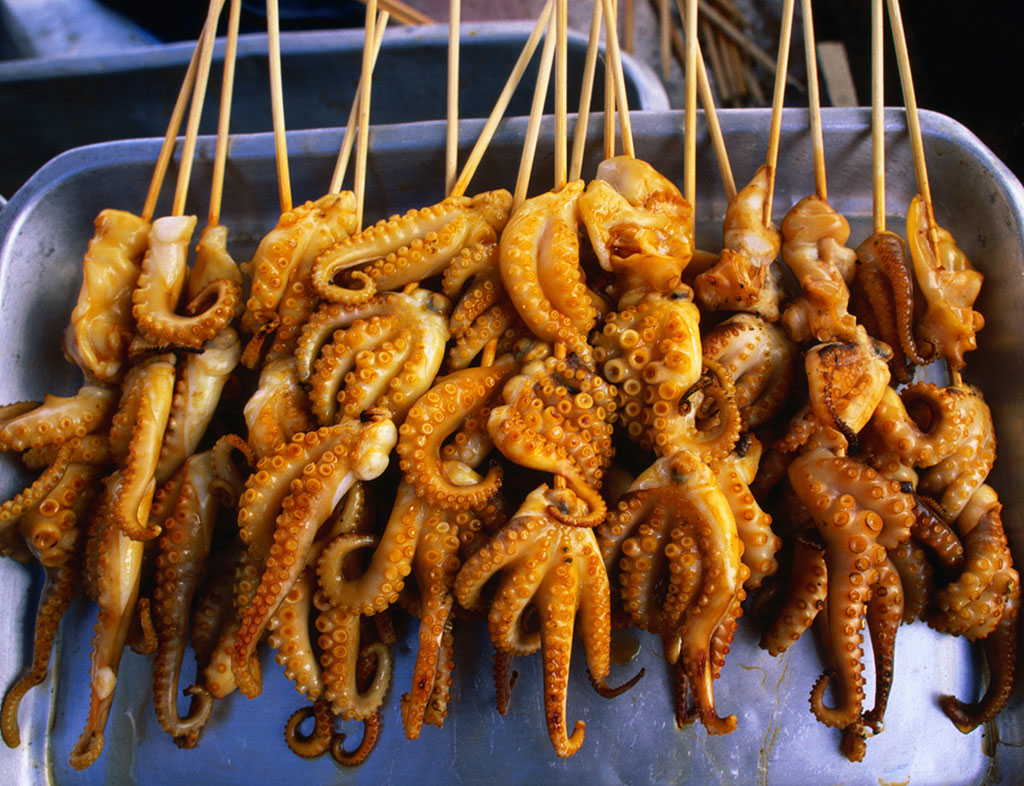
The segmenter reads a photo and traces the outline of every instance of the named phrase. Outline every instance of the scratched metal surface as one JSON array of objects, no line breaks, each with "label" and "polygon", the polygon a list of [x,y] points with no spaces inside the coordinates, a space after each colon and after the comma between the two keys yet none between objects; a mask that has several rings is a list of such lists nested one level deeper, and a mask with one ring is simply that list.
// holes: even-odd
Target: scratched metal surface
[{"label": "scratched metal surface", "polygon": [[[73,772],[66,761],[87,715],[88,650],[96,610],[78,601],[64,620],[50,679],[27,695],[21,710],[22,748],[0,750],[2,780],[20,784],[177,783],[284,783],[504,783],[915,784],[1011,783],[1023,764],[1020,690],[997,723],[963,736],[943,717],[935,701],[941,692],[969,696],[978,689],[979,665],[966,643],[936,635],[919,623],[900,629],[896,678],[884,733],[869,741],[865,762],[851,765],[838,752],[838,734],[813,721],[806,698],[822,666],[810,636],[778,660],[757,649],[755,626],[745,617],[716,689],[720,711],[737,713],[740,728],[728,737],[709,737],[700,727],[677,730],[672,722],[669,684],[657,641],[641,633],[638,659],[614,670],[613,680],[628,677],[642,664],[648,674],[635,689],[613,701],[602,700],[590,690],[578,652],[570,687],[569,716],[587,721],[587,739],[576,757],[562,762],[554,756],[544,729],[539,655],[516,660],[520,676],[507,718],[494,713],[487,635],[479,624],[459,623],[452,711],[443,730],[427,727],[418,742],[404,740],[396,696],[408,689],[416,639],[408,631],[399,645],[394,685],[383,715],[383,734],[375,754],[359,769],[344,772],[328,760],[305,762],[288,752],[281,734],[287,716],[303,702],[268,656],[264,656],[265,694],[253,702],[237,695],[219,703],[196,750],[179,751],[157,725],[150,697],[149,659],[125,655],[103,756],[86,772]],[[0,214],[0,306],[5,316],[5,340],[0,347],[0,402],[74,392],[80,376],[60,355],[59,340],[78,291],[81,259],[97,212],[107,206],[139,210],[159,143],[147,140],[78,149],[40,169]],[[1004,516],[1016,554],[1024,554],[1024,491],[1014,468],[1024,466],[1024,413],[1018,387],[1024,359],[1016,328],[1024,322],[1024,191],[1003,166],[965,129],[940,115],[923,115],[936,213],[987,278],[980,301],[987,322],[979,351],[969,357],[968,380],[981,384],[994,411],[1001,452],[993,480],[1007,505]],[[441,196],[444,125],[431,123],[373,128],[368,185],[368,218],[434,202]],[[227,176],[224,216],[237,258],[245,259],[276,218],[277,196],[270,136],[256,135],[236,139]],[[851,218],[854,244],[870,233],[870,137],[866,110],[833,110],[825,113],[830,195],[836,208]],[[40,575],[9,560],[0,563],[0,640],[0,685],[8,686],[27,659]],[[295,198],[317,198],[328,182],[341,131],[328,128],[289,135]],[[805,113],[794,110],[785,115],[775,219],[814,187]],[[655,113],[634,117],[637,151],[678,182],[682,177],[681,113]],[[765,110],[725,112],[722,118],[738,181],[750,176],[763,156],[769,122]],[[902,116],[892,111],[888,118],[890,228],[902,231],[901,214],[916,190]],[[697,209],[699,245],[717,249],[725,200],[706,138],[701,130]],[[474,189],[509,185],[526,121],[519,119],[504,125],[476,178]],[[200,145],[190,210],[203,214],[213,146],[207,138]],[[534,193],[550,187],[552,147],[543,143],[535,170]],[[27,480],[6,457],[0,465],[0,489],[6,497]],[[596,121],[586,172],[592,172],[601,152]],[[464,154],[480,127],[472,121],[462,129]]]}]

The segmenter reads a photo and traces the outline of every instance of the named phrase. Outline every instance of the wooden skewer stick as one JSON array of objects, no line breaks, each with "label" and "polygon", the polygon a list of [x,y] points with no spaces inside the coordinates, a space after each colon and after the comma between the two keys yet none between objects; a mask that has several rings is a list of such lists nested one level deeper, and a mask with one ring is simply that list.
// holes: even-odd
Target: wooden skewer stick
[{"label": "wooden skewer stick", "polygon": [[200,34],[172,112],[143,207],[141,217],[147,222],[152,219],[181,124],[189,98],[192,92],[201,52],[207,29],[205,25]]},{"label": "wooden skewer stick", "polygon": [[445,194],[449,193],[454,185],[457,174],[458,140],[460,33],[461,0],[449,0],[449,29],[448,52],[446,141]]},{"label": "wooden skewer stick", "polygon": [[290,211],[292,207],[292,200],[286,138],[280,51],[280,37],[278,0],[266,0],[271,101],[280,208],[282,213]]},{"label": "wooden skewer stick", "polygon": [[224,61],[216,148],[212,178],[209,212],[207,226],[218,226],[223,192],[223,185],[228,149],[230,119],[233,94],[233,87],[240,19],[241,0],[231,0]]},{"label": "wooden skewer stick", "polygon": [[567,65],[568,53],[567,48],[568,0],[558,0],[556,19],[555,118],[554,163],[555,167],[554,188],[559,190],[567,184]]},{"label": "wooden skewer stick", "polygon": [[355,223],[357,232],[362,229],[365,203],[365,183],[368,153],[370,112],[372,85],[372,53],[377,15],[377,0],[369,0],[366,4],[365,31],[361,73],[367,76],[361,83],[359,108],[358,135],[354,179],[354,189],[356,200],[356,218]]},{"label": "wooden skewer stick", "polygon": [[[725,17],[704,0],[699,0],[699,10],[719,29],[749,55],[764,66],[777,77],[777,64],[767,53],[751,41]],[[791,75],[786,75],[786,79],[795,89],[803,91],[805,87],[801,81]]]},{"label": "wooden skewer stick", "polygon": [[[711,138],[727,199],[731,201],[737,193],[734,179],[712,92],[698,39],[697,46],[697,64],[698,84]],[[685,62],[685,46],[681,33],[677,30],[673,30],[673,44],[679,58]],[[682,8],[682,0],[676,0],[682,18],[686,19]]]},{"label": "wooden skewer stick", "polygon": [[872,73],[872,161],[873,183],[873,229],[875,233],[884,232],[886,228],[885,157],[884,82],[884,0],[872,0],[871,16],[872,34],[871,50]]},{"label": "wooden skewer stick", "polygon": [[686,52],[685,63],[685,111],[684,134],[684,198],[691,204],[691,209],[695,209],[696,183],[696,114],[697,92],[697,58],[699,45],[697,35],[698,21],[696,0],[686,0],[685,7]]},{"label": "wooden skewer stick", "polygon": [[775,178],[781,130],[782,111],[785,91],[794,7],[794,0],[784,0],[782,14],[777,67],[766,164],[768,168],[768,191],[763,214],[763,224],[770,227]]},{"label": "wooden skewer stick", "polygon": [[819,88],[813,16],[811,0],[802,0],[802,18],[804,37],[806,66],[808,78],[808,92],[816,193],[820,199],[827,202],[827,186]]},{"label": "wooden skewer stick", "polygon": [[[604,159],[608,160],[614,157],[616,153],[615,98],[615,86],[613,68],[609,54],[609,50],[606,42],[605,59],[605,82],[604,89],[605,93],[604,110]],[[616,19],[618,14],[617,0],[612,0],[610,5]],[[602,0],[593,0],[602,5],[602,13],[605,6]],[[605,19],[605,27],[609,23]]]},{"label": "wooden skewer stick", "polygon": [[[385,11],[399,23],[405,25],[422,25],[435,24],[436,20],[403,2],[400,0],[376,0],[380,10]],[[360,2],[367,3],[367,0],[360,0]]]},{"label": "wooden skewer stick", "polygon": [[578,113],[574,134],[571,162],[568,176],[569,180],[575,180],[580,178],[590,114],[590,108],[593,92],[602,15],[602,6],[599,0],[594,1],[583,75],[582,80]]},{"label": "wooden skewer stick", "polygon": [[[624,24],[623,45],[627,53],[632,54],[634,50],[635,34],[635,4],[634,0],[625,0],[624,5]],[[618,15],[616,13],[616,24]]]},{"label": "wooden skewer stick", "polygon": [[539,135],[540,125],[549,84],[557,34],[557,13],[550,20],[549,29],[545,41],[535,84],[535,88],[518,172],[512,206],[513,214],[525,200],[528,190],[532,167]]},{"label": "wooden skewer stick", "polygon": [[902,86],[919,193],[924,203],[924,210],[929,240],[938,258],[938,240],[925,158],[916,97],[900,7],[898,0],[887,0],[893,37],[896,51]]},{"label": "wooden skewer stick", "polygon": [[[711,30],[710,23],[702,19],[701,26],[701,31],[704,35],[707,46],[708,59],[715,79],[720,101],[727,102],[732,96],[733,92],[723,66],[722,58],[716,38]],[[685,61],[685,48],[681,34],[679,34],[679,43],[677,47],[680,60]]]},{"label": "wooden skewer stick", "polygon": [[668,83],[671,75],[671,63],[670,32],[672,25],[670,13],[670,0],[658,0],[660,61],[663,80]]},{"label": "wooden skewer stick", "polygon": [[548,24],[552,10],[552,0],[548,0],[543,9],[490,115],[453,188],[450,195],[459,196],[464,194],[507,108],[509,102]]},{"label": "wooden skewer stick", "polygon": [[224,0],[212,0],[209,8],[203,36],[202,47],[188,118],[171,213],[172,217],[183,215],[191,173],[199,125],[205,100],[218,19],[223,8]]},{"label": "wooden skewer stick", "polygon": [[[340,193],[354,144],[358,123],[358,114],[361,101],[361,87],[364,78],[361,74],[359,84],[353,97],[353,102],[347,122],[345,131],[328,193]],[[371,74],[375,65],[381,46],[390,15],[387,11],[382,11],[378,14],[377,25],[375,30],[371,58]]]},{"label": "wooden skewer stick", "polygon": [[611,5],[611,0],[603,0],[606,26],[606,45],[612,68],[614,80],[615,96],[624,154],[631,158],[635,158],[635,150],[633,140],[620,51],[618,39],[615,15]]}]

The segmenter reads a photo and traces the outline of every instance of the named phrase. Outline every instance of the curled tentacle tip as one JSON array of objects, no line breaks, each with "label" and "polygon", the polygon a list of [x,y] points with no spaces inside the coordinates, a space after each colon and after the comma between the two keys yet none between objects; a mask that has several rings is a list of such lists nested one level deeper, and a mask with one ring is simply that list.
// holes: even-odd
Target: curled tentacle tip
[{"label": "curled tentacle tip", "polygon": [[957,729],[964,734],[968,734],[980,725],[978,721],[974,720],[969,714],[970,706],[951,695],[942,695],[939,700],[939,705],[943,711]]},{"label": "curled tentacle tip", "polygon": [[646,669],[642,667],[635,675],[624,683],[616,687],[612,687],[608,686],[605,678],[596,678],[588,671],[588,676],[595,691],[604,698],[614,698],[629,690],[645,675]]}]

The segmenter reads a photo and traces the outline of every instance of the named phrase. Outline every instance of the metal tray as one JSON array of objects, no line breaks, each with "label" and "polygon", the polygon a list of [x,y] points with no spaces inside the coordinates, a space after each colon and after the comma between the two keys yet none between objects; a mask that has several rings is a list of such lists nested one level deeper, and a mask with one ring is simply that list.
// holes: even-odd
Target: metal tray
[{"label": "metal tray", "polygon": [[[41,58],[0,63],[0,193],[9,195],[49,159],[73,147],[105,141],[163,135],[194,45],[190,43],[153,46],[103,55]],[[364,34],[361,29],[282,34],[282,67],[288,129],[322,128],[345,124],[360,73]],[[448,25],[389,28],[376,65],[372,123],[389,124],[445,118],[445,90],[424,89],[424,85],[445,85],[447,66]],[[462,26],[460,116],[487,117],[533,25],[526,22],[479,23]],[[240,134],[272,130],[266,35],[250,34],[239,37],[231,131]],[[660,80],[646,65],[624,55],[624,71],[631,108],[668,111],[669,101]],[[585,35],[569,31],[569,105],[577,106],[587,42]],[[508,116],[529,114],[538,53],[510,103]],[[209,93],[219,95],[225,42],[221,39],[216,46]],[[201,133],[216,133],[217,101],[208,101]],[[596,80],[594,106],[603,107],[603,80]]]},{"label": "metal tray", "polygon": [[[709,737],[700,726],[677,730],[672,719],[670,689],[658,642],[641,634],[638,660],[614,670],[613,681],[645,665],[648,676],[617,700],[605,701],[590,690],[578,652],[570,686],[569,717],[587,721],[587,739],[575,758],[557,760],[544,729],[539,655],[515,660],[520,677],[507,718],[494,712],[489,645],[482,625],[459,624],[452,710],[443,730],[426,728],[418,742],[403,737],[397,697],[392,694],[383,712],[382,737],[374,755],[358,770],[341,770],[330,760],[301,761],[287,750],[281,734],[286,718],[303,702],[268,655],[264,657],[265,694],[253,702],[237,695],[219,703],[197,749],[181,752],[158,726],[150,697],[149,659],[126,653],[102,758],[86,772],[71,771],[66,761],[86,716],[89,642],[96,610],[79,600],[64,620],[49,680],[28,694],[20,712],[24,743],[19,750],[0,749],[0,772],[15,783],[277,783],[503,783],[914,784],[959,784],[1013,781],[1023,765],[1021,690],[996,722],[965,736],[954,729],[936,705],[940,692],[968,696],[979,687],[979,664],[965,641],[939,636],[918,622],[900,629],[895,682],[885,733],[869,741],[865,762],[851,765],[838,753],[838,735],[812,718],[806,698],[823,665],[809,635],[778,661],[757,648],[755,627],[744,618],[717,688],[719,709],[739,715],[739,729],[727,737]],[[81,260],[97,211],[108,206],[138,210],[160,142],[143,140],[75,149],[44,166],[0,213],[0,297],[7,337],[0,351],[0,403],[72,391],[79,385],[77,370],[63,360],[58,343],[78,290]],[[1005,521],[1016,555],[1024,555],[1024,489],[1013,469],[1024,465],[1024,399],[1019,392],[1024,349],[1016,334],[1024,320],[1024,190],[1003,165],[966,129],[945,117],[924,112],[922,120],[938,217],[987,277],[979,304],[987,319],[978,351],[969,356],[968,379],[982,386],[994,412],[1001,454],[992,481],[1003,495]],[[368,181],[368,220],[439,199],[443,172],[443,123],[374,127]],[[272,138],[264,133],[234,140],[223,214],[237,258],[244,260],[277,216]],[[834,206],[852,219],[855,244],[870,232],[870,113],[859,109],[825,111],[830,193]],[[7,560],[0,562],[0,638],[9,643],[0,654],[0,686],[7,687],[27,660],[40,577],[34,571]],[[814,187],[805,111],[787,110],[784,121],[775,219]],[[318,197],[329,180],[339,129],[291,133],[293,191],[297,199]],[[634,117],[636,150],[678,182],[682,176],[681,113],[640,113]],[[738,180],[749,177],[764,155],[769,121],[766,110],[725,111],[722,120]],[[698,241],[703,248],[717,249],[725,201],[702,123],[699,144]],[[888,206],[902,213],[916,190],[902,112],[888,113]],[[508,185],[524,132],[524,118],[505,123],[478,173],[474,189]],[[200,143],[190,211],[204,212],[214,140]],[[407,691],[415,647],[415,625],[399,644],[393,694]],[[551,145],[544,141],[534,173],[533,193],[550,187]],[[9,495],[26,479],[7,457],[0,463],[0,487]],[[592,173],[601,153],[598,120],[584,171]],[[465,153],[481,125],[471,121],[462,128]],[[540,139],[551,140],[553,128],[549,122]]]}]

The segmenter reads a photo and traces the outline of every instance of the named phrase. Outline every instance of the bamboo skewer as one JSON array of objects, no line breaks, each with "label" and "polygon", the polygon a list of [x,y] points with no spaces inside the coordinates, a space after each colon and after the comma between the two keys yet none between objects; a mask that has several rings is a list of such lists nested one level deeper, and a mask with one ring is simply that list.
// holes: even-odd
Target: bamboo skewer
[{"label": "bamboo skewer", "polygon": [[658,0],[660,61],[663,80],[668,83],[671,73],[670,31],[672,27],[672,21],[670,15],[670,0]]},{"label": "bamboo skewer", "polygon": [[[339,193],[341,189],[354,145],[358,122],[358,114],[361,101],[361,93],[364,77],[361,75],[359,84],[353,97],[353,102],[347,122],[345,131],[328,193]],[[371,53],[371,75],[375,65],[390,15],[387,11],[381,11],[378,16]]]},{"label": "bamboo skewer", "polygon": [[558,0],[556,17],[555,120],[554,161],[555,167],[554,186],[556,190],[564,187],[567,181],[567,48],[568,0]]},{"label": "bamboo skewer", "polygon": [[[613,158],[616,153],[615,100],[615,87],[613,69],[609,54],[609,50],[606,43],[605,59],[604,110],[604,161]],[[612,0],[610,7],[616,20],[618,13],[617,0]],[[594,0],[595,3],[601,3],[603,13],[606,5],[602,0]],[[606,18],[604,26],[608,27],[608,22]]]},{"label": "bamboo skewer", "polygon": [[543,9],[493,109],[452,190],[450,195],[460,196],[464,194],[507,108],[509,102],[548,24],[552,10],[552,0],[548,0]]},{"label": "bamboo skewer", "polygon": [[526,199],[540,128],[540,124],[549,84],[554,56],[558,13],[550,19],[549,28],[542,52],[539,70],[537,74],[527,129],[524,141],[514,194],[512,208],[513,214]]},{"label": "bamboo skewer", "polygon": [[368,139],[372,85],[372,43],[375,38],[375,25],[377,18],[377,0],[369,0],[366,4],[365,31],[365,41],[362,60],[362,74],[367,76],[362,80],[359,98],[358,142],[357,146],[353,188],[356,199],[356,214],[355,219],[356,231],[362,230],[365,201],[365,185],[369,138]]},{"label": "bamboo skewer", "polygon": [[894,41],[902,86],[919,193],[924,203],[924,210],[929,240],[938,258],[938,240],[935,223],[922,136],[919,122],[918,109],[900,8],[898,0],[887,0],[893,37]]},{"label": "bamboo skewer", "polygon": [[449,26],[447,92],[446,158],[445,183],[445,194],[449,193],[454,185],[457,174],[458,140],[460,33],[461,0],[449,0]]},{"label": "bamboo skewer", "polygon": [[763,224],[770,227],[775,177],[781,131],[782,110],[787,79],[788,59],[791,36],[794,6],[794,0],[784,0],[782,15],[777,67],[766,164],[768,168],[768,191],[763,214]]},{"label": "bamboo skewer", "polygon": [[686,52],[685,63],[685,101],[684,144],[684,182],[683,195],[690,205],[692,210],[695,209],[696,184],[696,135],[697,65],[698,45],[697,32],[697,0],[686,0],[685,7]]},{"label": "bamboo skewer", "polygon": [[[696,58],[698,85],[713,148],[715,153],[727,199],[731,201],[737,193],[735,182],[723,136],[700,45],[698,39]],[[679,59],[685,62],[686,47],[682,37],[678,30],[673,30],[673,44]],[[675,0],[682,19],[686,18],[682,4],[683,0]]]},{"label": "bamboo skewer", "polygon": [[228,147],[231,110],[241,7],[241,0],[231,0],[223,72],[216,147],[212,179],[209,211],[207,226],[217,226],[219,222]]},{"label": "bamboo skewer", "polygon": [[[377,0],[378,8],[382,11],[386,12],[399,23],[405,25],[427,25],[436,23],[435,19],[399,0]],[[359,0],[366,5],[368,0]]]},{"label": "bamboo skewer", "polygon": [[802,15],[808,83],[811,135],[813,154],[816,194],[822,201],[827,201],[827,186],[819,88],[813,16],[811,0],[802,0]]},{"label": "bamboo skewer", "polygon": [[615,101],[617,107],[624,154],[631,158],[635,157],[635,150],[633,142],[621,57],[618,41],[617,29],[615,17],[611,4],[611,0],[602,0],[604,7],[604,11],[606,26],[607,51],[611,66],[614,79]]},{"label": "bamboo skewer", "polygon": [[209,7],[202,40],[201,50],[186,129],[186,134],[182,149],[178,175],[172,205],[171,216],[183,216],[191,173],[199,125],[205,100],[218,19],[223,8],[224,0],[212,0]]},{"label": "bamboo skewer", "polygon": [[600,0],[595,0],[593,7],[580,95],[580,101],[574,135],[571,162],[568,176],[569,180],[575,180],[580,178],[590,114],[590,107],[592,98],[602,17],[602,6]]},{"label": "bamboo skewer", "polygon": [[[778,78],[778,68],[776,62],[763,50],[751,41],[725,17],[704,0],[699,0],[699,11],[707,17],[712,23],[751,57],[759,62]],[[791,75],[786,75],[786,79],[795,89],[803,91],[805,87],[801,81]]]},{"label": "bamboo skewer", "polygon": [[141,214],[142,218],[147,222],[152,219],[166,173],[189,98],[192,91],[199,62],[202,43],[205,39],[207,28],[205,24],[197,42],[176,101],[156,164]]},{"label": "bamboo skewer", "polygon": [[278,0],[266,0],[269,60],[271,101],[280,206],[282,214],[292,209],[292,202],[286,138],[281,67]]},{"label": "bamboo skewer", "polygon": [[[627,53],[632,54],[634,50],[635,34],[635,0],[624,0],[623,45]],[[616,12],[616,26],[617,28],[618,15]]]},{"label": "bamboo skewer", "polygon": [[872,33],[871,50],[872,72],[872,162],[873,184],[873,229],[875,233],[884,232],[886,228],[884,96],[884,0],[872,0],[871,17]]}]

